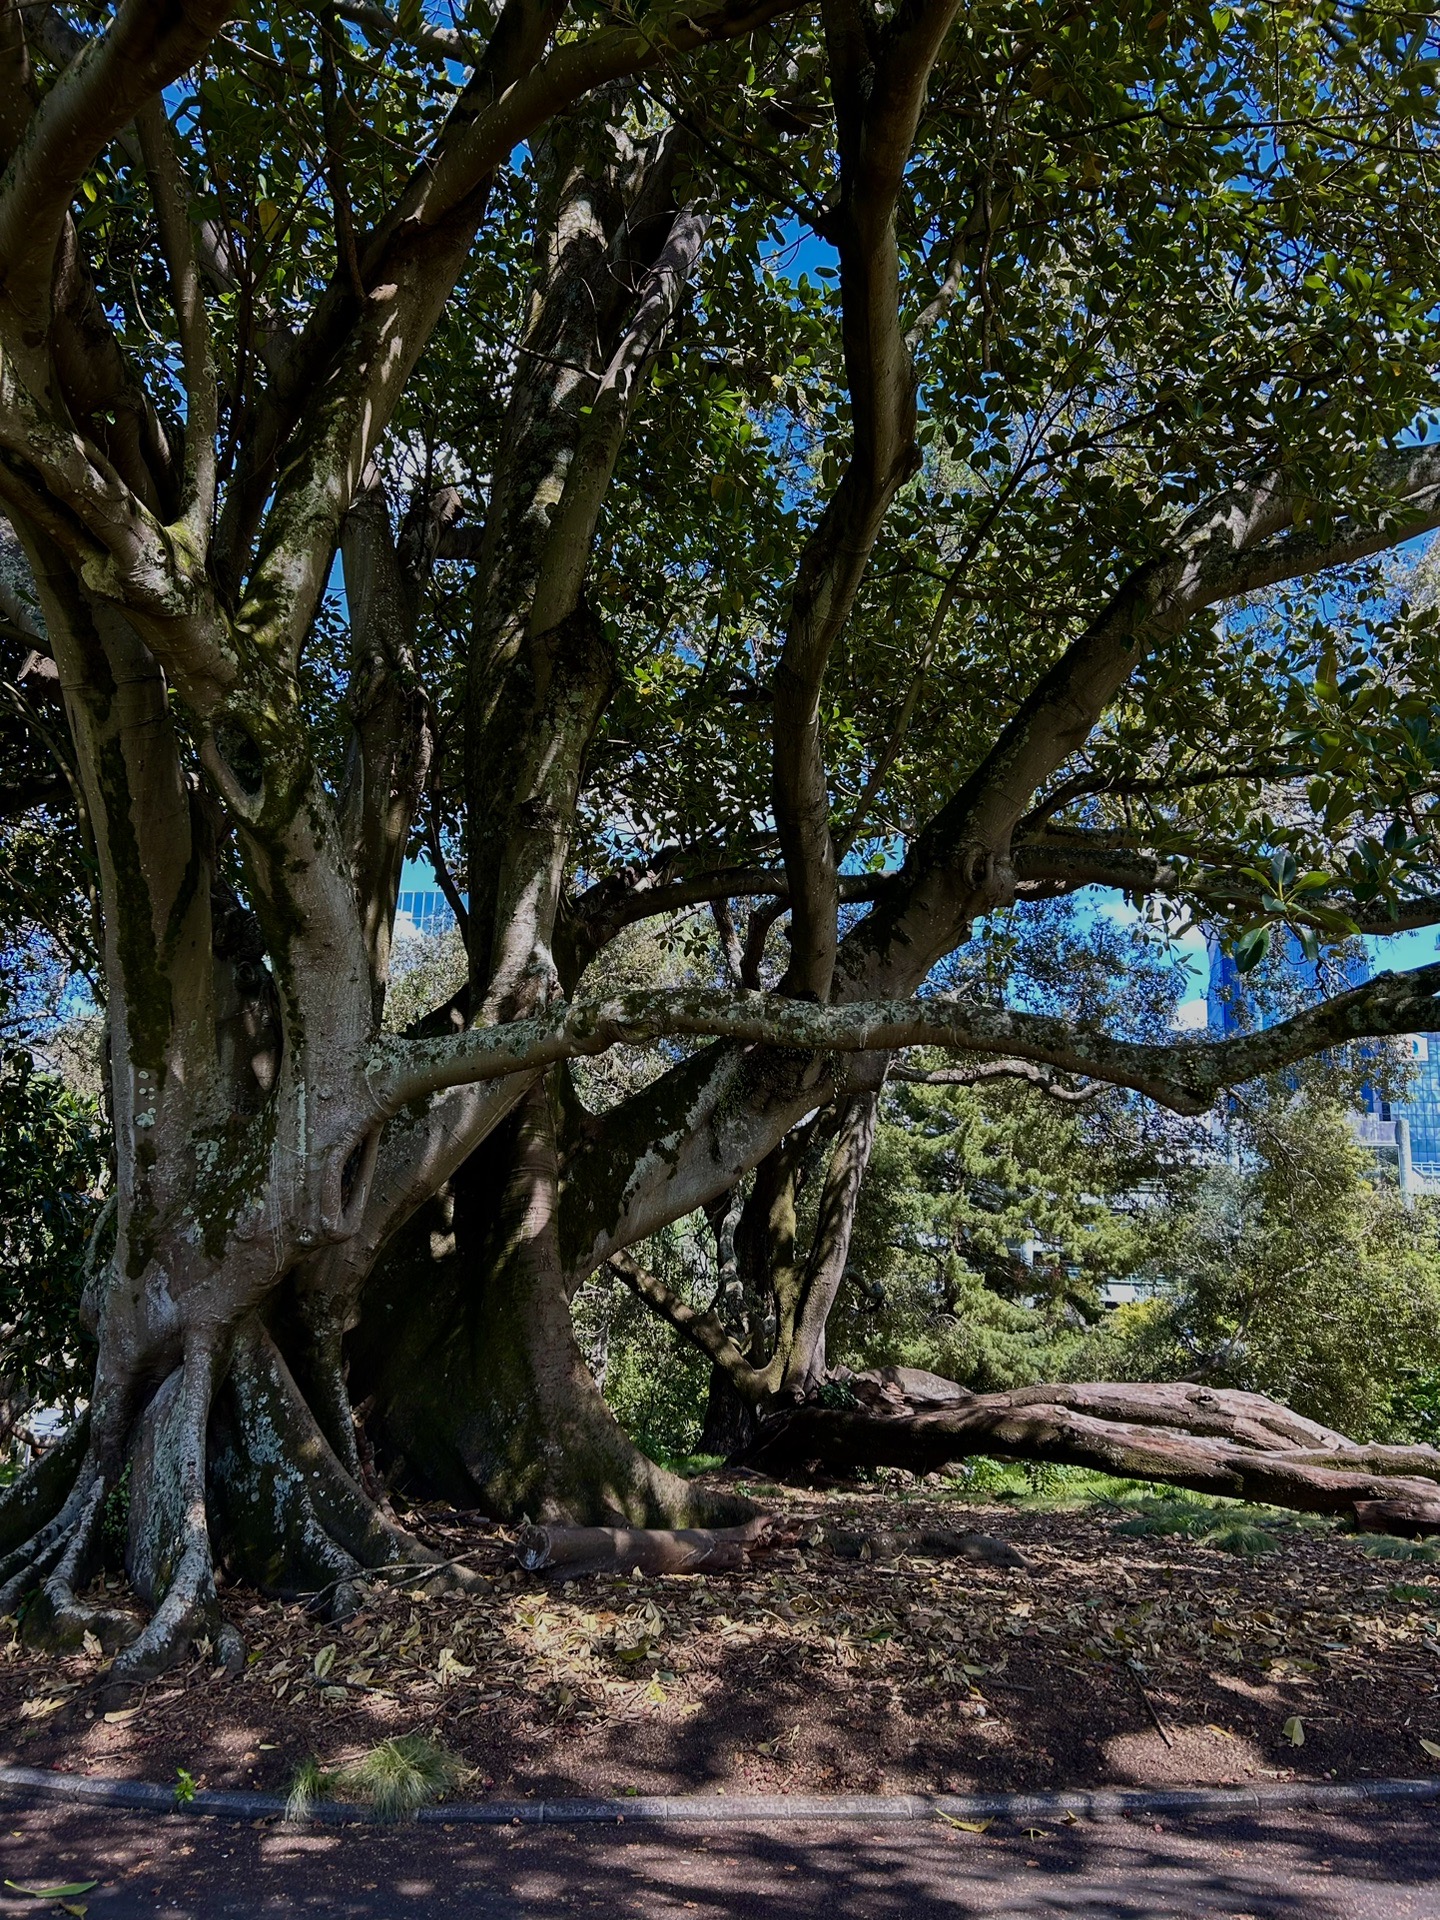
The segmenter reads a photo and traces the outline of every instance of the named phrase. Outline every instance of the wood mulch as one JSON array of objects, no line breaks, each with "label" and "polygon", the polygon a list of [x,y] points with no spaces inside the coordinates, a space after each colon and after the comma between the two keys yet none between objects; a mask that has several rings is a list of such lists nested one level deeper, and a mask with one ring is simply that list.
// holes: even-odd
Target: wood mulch
[{"label": "wood mulch", "polygon": [[[1375,1559],[1328,1525],[1279,1528],[1276,1551],[1250,1559],[1182,1537],[1125,1535],[1125,1510],[1031,1511],[974,1499],[954,1485],[889,1474],[874,1489],[745,1488],[783,1518],[786,1544],[758,1554],[746,1572],[626,1579],[598,1575],[561,1586],[507,1567],[510,1535],[479,1520],[424,1513],[432,1538],[483,1576],[479,1592],[429,1597],[420,1586],[369,1588],[362,1612],[338,1626],[235,1587],[222,1596],[250,1651],[243,1675],[227,1679],[204,1654],[105,1715],[86,1695],[106,1663],[98,1653],[44,1656],[0,1628],[0,1756],[11,1762],[118,1776],[284,1791],[302,1758],[339,1762],[396,1733],[425,1732],[472,1768],[464,1795],[989,1790],[1116,1784],[1219,1784],[1435,1773],[1440,1755],[1440,1567]],[[885,1552],[884,1532],[980,1529],[1014,1543],[1027,1570]],[[882,1536],[874,1558],[840,1558],[818,1542],[823,1528]]]}]

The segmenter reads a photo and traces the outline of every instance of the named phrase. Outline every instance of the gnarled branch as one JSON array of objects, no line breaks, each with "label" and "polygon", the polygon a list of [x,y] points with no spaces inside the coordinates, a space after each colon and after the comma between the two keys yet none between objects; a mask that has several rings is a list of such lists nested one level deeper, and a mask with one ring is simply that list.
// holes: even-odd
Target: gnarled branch
[{"label": "gnarled branch", "polygon": [[1044,1063],[1064,1071],[1129,1087],[1180,1113],[1203,1113],[1221,1090],[1277,1071],[1329,1046],[1427,1028],[1439,1015],[1440,962],[1403,974],[1386,973],[1268,1029],[1215,1041],[1178,1038],[1172,1045],[1127,1041],[1053,1017],[939,998],[826,1007],[765,993],[718,990],[636,991],[601,1001],[572,1003],[536,1018],[473,1030],[452,1040],[381,1039],[372,1052],[371,1087],[381,1111],[391,1112],[442,1089],[601,1054],[613,1046],[671,1038],[716,1038],[811,1055],[829,1052],[880,1055],[915,1045]]}]

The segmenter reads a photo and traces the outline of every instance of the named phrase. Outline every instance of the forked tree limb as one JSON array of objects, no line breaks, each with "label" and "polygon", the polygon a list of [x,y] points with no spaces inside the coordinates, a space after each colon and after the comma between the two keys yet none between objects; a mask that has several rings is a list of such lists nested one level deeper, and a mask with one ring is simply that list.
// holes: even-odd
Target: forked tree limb
[{"label": "forked tree limb", "polygon": [[972,1394],[954,1387],[954,1398],[938,1405],[939,1394],[913,1398],[900,1387],[887,1392],[880,1375],[867,1378],[882,1385],[870,1404],[838,1409],[809,1402],[764,1427],[749,1460],[767,1470],[896,1466],[923,1473],[976,1453],[1016,1461],[1069,1465],[1301,1510],[1350,1515],[1368,1526],[1380,1516],[1392,1530],[1440,1533],[1440,1451],[1426,1446],[1361,1445],[1305,1420],[1264,1396],[1222,1392],[1185,1384],[1110,1384],[1027,1388],[1008,1393]]}]

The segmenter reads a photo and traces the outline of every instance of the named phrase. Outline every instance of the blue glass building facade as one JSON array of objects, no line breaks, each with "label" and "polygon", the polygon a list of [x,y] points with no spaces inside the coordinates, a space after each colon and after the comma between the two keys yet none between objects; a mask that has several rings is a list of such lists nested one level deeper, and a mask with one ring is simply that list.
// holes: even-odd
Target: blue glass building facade
[{"label": "blue glass building facade", "polygon": [[1408,1036],[1413,1067],[1413,1079],[1404,1099],[1390,1103],[1394,1117],[1404,1119],[1408,1129],[1410,1158],[1414,1176],[1426,1186],[1440,1191],[1440,1034],[1424,1033]]},{"label": "blue glass building facade", "polygon": [[[1393,1166],[1403,1190],[1440,1190],[1440,1033],[1418,1033],[1405,1037],[1413,1069],[1406,1097],[1387,1102],[1377,1093],[1367,1095],[1367,1107],[1356,1115],[1356,1136],[1383,1162]],[[1210,942],[1210,975],[1207,993],[1207,1029],[1218,1038],[1235,1033],[1268,1022],[1254,1004],[1231,956]],[[1308,988],[1319,989],[1316,965],[1306,959],[1294,935],[1285,935],[1284,959],[1296,978]],[[1357,954],[1343,965],[1344,984],[1357,987],[1372,975],[1365,957]]]},{"label": "blue glass building facade", "polygon": [[436,883],[435,874],[427,863],[408,860],[404,863],[397,903],[397,931],[430,936],[447,931],[456,921],[448,902]]}]

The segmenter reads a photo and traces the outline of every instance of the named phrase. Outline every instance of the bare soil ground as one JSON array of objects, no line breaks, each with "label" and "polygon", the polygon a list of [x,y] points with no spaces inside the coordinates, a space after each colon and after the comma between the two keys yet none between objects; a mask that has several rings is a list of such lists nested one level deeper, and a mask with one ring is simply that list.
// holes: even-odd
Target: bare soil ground
[{"label": "bare soil ground", "polygon": [[[1440,1566],[1370,1559],[1351,1537],[1324,1527],[1278,1528],[1275,1551],[1250,1559],[1183,1537],[1126,1535],[1126,1510],[1028,1511],[890,1477],[877,1489],[750,1489],[783,1518],[785,1540],[741,1573],[620,1580],[600,1575],[560,1586],[507,1567],[510,1535],[481,1521],[429,1514],[431,1537],[484,1576],[480,1593],[428,1597],[420,1586],[370,1588],[364,1610],[340,1626],[234,1587],[223,1598],[250,1651],[244,1674],[227,1680],[204,1655],[106,1715],[86,1698],[103,1658],[37,1654],[0,1629],[0,1756],[23,1764],[165,1781],[182,1769],[203,1785],[284,1791],[306,1755],[334,1764],[398,1733],[427,1733],[473,1768],[463,1795],[988,1790],[1114,1784],[1215,1784],[1435,1773],[1440,1753]],[[887,1552],[883,1534],[977,1528],[1012,1542],[1029,1562],[1025,1571]],[[810,1541],[824,1528],[881,1536],[872,1559],[844,1559]]]}]

